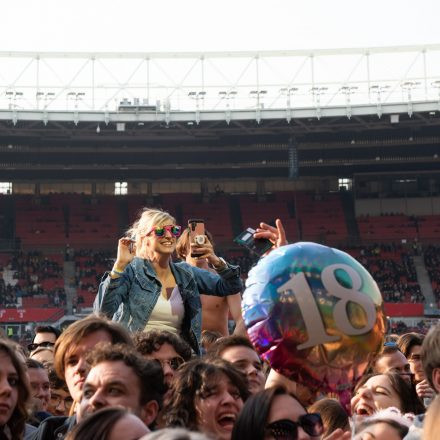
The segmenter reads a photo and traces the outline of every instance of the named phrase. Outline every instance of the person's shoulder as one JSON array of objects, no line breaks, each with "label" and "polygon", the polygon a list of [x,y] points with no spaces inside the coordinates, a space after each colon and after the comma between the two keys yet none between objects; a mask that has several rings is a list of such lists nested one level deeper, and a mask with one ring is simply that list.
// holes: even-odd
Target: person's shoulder
[{"label": "person's shoulder", "polygon": [[30,438],[33,440],[43,440],[55,438],[56,433],[59,432],[66,433],[76,422],[76,417],[74,416],[69,417],[65,416],[51,416],[42,421],[37,429]]}]

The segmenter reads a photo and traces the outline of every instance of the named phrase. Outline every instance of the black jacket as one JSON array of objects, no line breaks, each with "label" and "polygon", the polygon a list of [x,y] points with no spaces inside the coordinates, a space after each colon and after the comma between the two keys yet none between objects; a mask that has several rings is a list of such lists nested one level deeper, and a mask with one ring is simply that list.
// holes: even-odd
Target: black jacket
[{"label": "black jacket", "polygon": [[76,416],[67,417],[63,416],[53,416],[55,417],[50,417],[42,421],[37,430],[30,439],[33,440],[63,440],[67,434],[67,433],[71,431],[76,424]]}]

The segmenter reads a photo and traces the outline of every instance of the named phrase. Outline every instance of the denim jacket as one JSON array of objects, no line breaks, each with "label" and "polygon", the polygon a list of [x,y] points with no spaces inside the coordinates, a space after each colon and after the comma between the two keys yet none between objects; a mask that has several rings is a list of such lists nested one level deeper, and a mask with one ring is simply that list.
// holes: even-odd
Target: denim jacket
[{"label": "denim jacket", "polygon": [[[98,292],[94,302],[94,311],[102,313],[113,320],[120,323],[131,331],[143,330],[146,325],[160,295],[162,287],[153,267],[148,260],[136,257],[125,268],[122,276],[112,279],[107,272],[101,281]],[[195,267],[183,262],[175,263],[171,262],[170,267],[180,291],[184,306],[184,315],[181,327],[181,336],[189,344],[196,354],[200,354],[201,321],[201,304],[199,292],[219,296],[234,294],[242,290],[242,282],[240,276],[240,267],[229,265],[217,274]]]}]

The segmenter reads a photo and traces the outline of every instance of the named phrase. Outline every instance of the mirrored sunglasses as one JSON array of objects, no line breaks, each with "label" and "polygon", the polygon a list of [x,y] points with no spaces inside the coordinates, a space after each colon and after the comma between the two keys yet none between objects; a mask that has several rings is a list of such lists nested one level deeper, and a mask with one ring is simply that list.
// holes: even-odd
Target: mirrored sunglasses
[{"label": "mirrored sunglasses", "polygon": [[153,227],[147,234],[147,236],[154,232],[154,234],[158,237],[162,237],[165,235],[165,231],[167,231],[171,233],[174,237],[178,237],[181,235],[182,227],[178,225],[168,225],[164,226],[158,227]]}]

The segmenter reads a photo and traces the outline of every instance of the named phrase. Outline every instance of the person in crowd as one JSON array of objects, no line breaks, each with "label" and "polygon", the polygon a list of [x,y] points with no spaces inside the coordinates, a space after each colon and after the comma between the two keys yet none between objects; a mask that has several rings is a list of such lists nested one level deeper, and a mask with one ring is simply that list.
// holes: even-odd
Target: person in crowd
[{"label": "person in crowd", "polygon": [[54,360],[54,348],[51,346],[41,346],[32,352],[32,353],[29,357],[29,358],[37,361],[43,364],[44,365],[48,365],[53,364]]},{"label": "person in crowd", "polygon": [[411,420],[402,415],[396,408],[389,408],[380,411],[375,414],[364,419],[355,426],[356,434],[353,440],[400,440],[404,439],[408,432],[411,425]]},{"label": "person in crowd", "polygon": [[440,410],[440,395],[437,395],[431,403],[427,411],[424,423],[423,434],[423,440],[437,440],[439,436],[440,428],[440,416],[439,418]]},{"label": "person in crowd", "polygon": [[35,335],[32,342],[28,345],[28,349],[30,353],[30,358],[32,355],[38,348],[43,347],[54,347],[56,341],[62,332],[57,328],[53,326],[48,325],[46,326],[37,326],[35,329]]},{"label": "person in crowd", "polygon": [[20,440],[24,437],[27,414],[27,405],[31,395],[29,388],[28,378],[26,374],[25,367],[17,355],[15,346],[9,341],[0,337],[0,435],[0,439],[5,440],[11,439],[16,440]]},{"label": "person in crowd", "polygon": [[182,428],[166,428],[153,432],[149,433],[139,440],[212,440],[212,437],[209,437],[201,433],[197,432],[190,431],[186,429]]},{"label": "person in crowd", "polygon": [[201,345],[204,353],[208,352],[212,344],[222,337],[222,334],[218,332],[203,330],[202,332],[201,341]]},{"label": "person in crowd", "polygon": [[130,335],[125,328],[118,324],[100,316],[91,315],[73,323],[65,329],[56,342],[55,347],[54,367],[57,375],[65,381],[74,402],[71,408],[70,417],[48,417],[40,425],[32,440],[52,440],[53,438],[62,439],[67,432],[71,430],[76,423],[76,417],[74,413],[76,404],[80,401],[83,387],[89,368],[86,358],[87,354],[99,343],[108,342],[113,344],[122,343],[133,345]]},{"label": "person in crowd", "polygon": [[191,349],[187,343],[175,334],[165,330],[151,330],[147,332],[138,332],[133,335],[133,341],[136,349],[144,358],[156,361],[162,368],[166,385],[170,387],[177,369],[185,362],[190,361],[192,353]]},{"label": "person in crowd", "polygon": [[95,412],[77,425],[67,436],[65,440],[104,440],[139,439],[150,431],[140,418],[127,409],[118,407],[108,407]]},{"label": "person in crowd", "polygon": [[412,375],[409,362],[403,353],[399,349],[396,343],[392,342],[386,342],[382,347],[380,352],[376,356],[372,362],[368,373],[373,373],[375,374],[393,372],[402,375],[408,382],[412,382]]},{"label": "person in crowd", "polygon": [[37,361],[32,359],[27,359],[26,363],[32,398],[33,396],[33,416],[35,420],[34,426],[38,426],[40,422],[51,415],[48,411],[48,407],[51,393],[50,390],[50,385],[47,371],[44,366],[44,365]]},{"label": "person in crowd", "polygon": [[319,440],[323,431],[323,425],[320,415],[315,413],[309,413],[294,395],[287,392],[284,387],[279,386],[264,390],[254,395],[248,399],[238,417],[233,430],[231,440],[264,440],[270,438],[288,438],[302,440]]},{"label": "person in crowd", "polygon": [[48,371],[48,375],[50,386],[50,398],[48,406],[48,410],[52,415],[57,416],[68,416],[71,408],[73,404],[73,400],[70,394],[67,386],[64,380],[60,379],[57,375],[53,367],[50,367]]},{"label": "person in crowd", "polygon": [[351,400],[351,404],[352,414],[359,416],[371,416],[377,411],[391,407],[395,407],[403,413],[419,414],[424,413],[425,409],[415,392],[414,388],[397,373],[386,373],[382,374],[364,375],[357,384],[355,388],[354,395]]},{"label": "person in crowd", "polygon": [[345,432],[350,432],[350,424],[348,414],[338,400],[331,398],[324,398],[317,401],[308,408],[308,412],[320,414],[323,425],[323,438],[327,437],[339,429]]},{"label": "person in crowd", "polygon": [[221,338],[213,344],[207,354],[214,358],[219,357],[231,363],[247,377],[250,393],[253,394],[264,389],[266,378],[263,369],[263,363],[249,340],[242,336],[233,335]]},{"label": "person in crowd", "polygon": [[83,392],[78,411],[78,422],[82,421],[89,415],[105,407],[120,406],[130,410],[148,426],[153,427],[158,414],[162,406],[163,399],[166,389],[161,367],[155,362],[143,358],[135,349],[124,344],[114,344],[106,343],[97,347],[88,355],[87,360],[91,368],[88,374],[84,385]]},{"label": "person in crowd", "polygon": [[[228,323],[229,314],[235,322],[235,327],[234,334],[246,335],[246,331],[241,313],[241,292],[236,292],[235,294],[222,297],[205,295],[202,291],[200,296],[202,307],[202,331],[206,330],[218,332],[223,336],[229,336]],[[191,244],[190,229],[186,228],[182,233],[178,240],[176,247],[176,252],[178,257],[192,266],[207,270],[215,273],[215,270],[210,268],[208,260],[205,258],[191,256]],[[209,231],[205,230],[204,240],[213,247],[214,243],[213,238]]]},{"label": "person in crowd", "polygon": [[221,359],[205,360],[196,359],[184,364],[178,371],[171,389],[171,396],[164,410],[165,419],[167,426],[185,427],[189,429],[204,433],[214,439],[221,440],[229,440],[235,422],[244,402],[249,395],[248,389],[245,377],[229,363]]},{"label": "person in crowd", "polygon": [[412,374],[414,375],[414,381],[416,385],[416,391],[421,399],[428,399],[424,402],[429,402],[433,397],[435,393],[427,381],[423,368],[421,356],[422,345],[424,339],[424,335],[412,332],[411,333],[407,333],[400,336],[397,342],[398,347],[408,360]]},{"label": "person in crowd", "polygon": [[171,258],[176,248],[176,241],[181,231],[174,218],[167,212],[155,209],[146,209],[128,232],[128,237],[121,238],[118,243],[117,259],[110,274],[106,275],[100,285],[94,305],[94,309],[121,323],[132,331],[147,330],[158,328],[173,332],[181,336],[191,347],[195,353],[200,354],[201,320],[201,305],[199,292],[220,296],[235,294],[242,289],[239,267],[230,265],[216,255],[210,242],[199,246],[191,243],[191,248],[197,249],[200,257],[206,259],[217,273],[215,274],[184,263],[174,263]]}]

